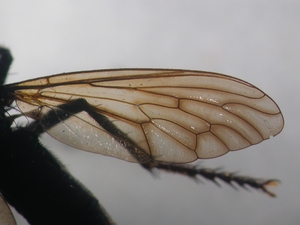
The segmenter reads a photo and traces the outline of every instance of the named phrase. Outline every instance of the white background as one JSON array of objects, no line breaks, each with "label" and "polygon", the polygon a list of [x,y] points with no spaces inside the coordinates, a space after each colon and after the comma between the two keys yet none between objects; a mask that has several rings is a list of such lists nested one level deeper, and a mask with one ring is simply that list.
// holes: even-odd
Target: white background
[{"label": "white background", "polygon": [[[84,152],[67,147],[49,137],[44,137],[43,141],[63,162],[72,173],[93,192],[118,224],[149,224],[241,224],[245,225],[260,224],[268,225],[299,224],[300,218],[300,205],[299,190],[300,186],[299,165],[300,154],[299,145],[299,136],[300,56],[300,1],[275,0],[269,1],[198,1],[179,0],[165,1],[160,0],[98,1],[37,1],[11,1],[1,1],[0,12],[0,44],[10,48],[14,57],[14,61],[8,82],[16,82],[30,78],[66,72],[110,68],[137,67],[158,68],[175,68],[213,71],[231,75],[245,80],[261,88],[278,103],[285,117],[285,128],[279,136],[247,149],[200,163],[211,168],[222,166],[227,170],[264,178],[279,178],[283,184],[273,190],[277,193],[278,197],[273,199],[257,191],[236,191],[225,185],[220,188],[209,182],[197,184],[190,179],[177,175],[162,173],[156,179],[138,165],[111,158]],[[19,225],[27,223],[18,217]]]}]

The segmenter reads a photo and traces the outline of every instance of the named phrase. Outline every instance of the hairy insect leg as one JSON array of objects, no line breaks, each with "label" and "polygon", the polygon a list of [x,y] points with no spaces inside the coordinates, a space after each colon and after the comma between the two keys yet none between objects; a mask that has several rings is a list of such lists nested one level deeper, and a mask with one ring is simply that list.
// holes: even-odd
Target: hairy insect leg
[{"label": "hairy insect leg", "polygon": [[118,138],[119,142],[137,159],[142,167],[152,173],[154,169],[176,173],[187,176],[195,180],[199,179],[199,175],[211,181],[218,185],[217,179],[221,180],[228,184],[234,188],[233,183],[235,183],[239,186],[245,188],[249,187],[260,190],[272,197],[276,195],[267,189],[267,186],[278,184],[278,180],[270,179],[269,180],[250,177],[248,176],[243,176],[230,172],[221,171],[217,169],[200,168],[196,166],[187,164],[187,165],[157,162],[148,155],[141,149],[124,133],[102,114],[93,109],[85,99],[78,99],[61,105],[56,110],[51,110],[46,114],[42,116],[41,120],[46,120],[49,122],[43,122],[44,126],[41,126],[41,121],[37,120],[28,127],[38,133],[46,131],[57,124],[80,112],[85,111],[103,128],[114,137]]},{"label": "hairy insect leg", "polygon": [[254,189],[260,190],[267,194],[271,197],[275,197],[277,196],[266,188],[269,186],[277,186],[281,181],[274,179],[263,179],[246,176],[237,175],[236,173],[230,172],[221,171],[220,169],[213,169],[205,168],[189,164],[182,165],[180,164],[162,163],[154,161],[151,161],[146,163],[141,164],[144,168],[150,171],[156,169],[165,171],[179,174],[190,177],[194,180],[198,181],[200,176],[215,183],[216,185],[221,186],[217,181],[217,179],[221,180],[232,187],[236,189],[236,187],[232,184],[234,183],[243,188],[247,190],[247,185],[248,186]]}]

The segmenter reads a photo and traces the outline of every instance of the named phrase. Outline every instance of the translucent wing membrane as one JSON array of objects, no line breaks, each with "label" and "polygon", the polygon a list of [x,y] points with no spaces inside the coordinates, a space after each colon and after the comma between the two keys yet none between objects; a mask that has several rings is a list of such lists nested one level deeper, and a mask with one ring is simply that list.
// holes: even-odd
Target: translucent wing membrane
[{"label": "translucent wing membrane", "polygon": [[19,108],[27,115],[39,120],[42,126],[49,122],[45,115],[51,111],[57,111],[58,107],[78,99],[85,99],[96,114],[105,116],[105,123],[114,125],[118,132],[114,133],[108,131],[88,113],[84,110],[66,118],[56,125],[46,130],[51,135],[57,139],[71,146],[84,150],[111,156],[133,162],[138,161],[127,148],[130,145],[149,156],[149,159],[165,162],[184,163],[194,161],[199,158],[213,158],[224,154],[229,151],[241,149],[257,143],[276,135],[282,130],[284,122],[280,110],[274,101],[259,89],[244,81],[229,76],[213,73],[197,71],[178,70],[142,69],[122,69],[118,70],[105,70],[69,73],[41,78],[5,86],[7,92],[13,92]]},{"label": "translucent wing membrane", "polygon": [[16,225],[15,219],[14,218],[9,207],[6,202],[3,198],[4,197],[0,196],[0,224],[7,225]]}]

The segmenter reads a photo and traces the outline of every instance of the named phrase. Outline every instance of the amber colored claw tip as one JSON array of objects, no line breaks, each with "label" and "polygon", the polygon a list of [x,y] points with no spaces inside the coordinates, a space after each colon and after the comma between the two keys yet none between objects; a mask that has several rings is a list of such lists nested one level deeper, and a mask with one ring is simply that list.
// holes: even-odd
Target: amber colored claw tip
[{"label": "amber colored claw tip", "polygon": [[267,181],[264,185],[271,186],[279,186],[281,182],[278,180],[271,180]]},{"label": "amber colored claw tip", "polygon": [[268,180],[270,181],[266,181],[262,188],[263,191],[271,197],[275,198],[276,196],[277,198],[276,194],[270,191],[265,187],[268,186],[279,186],[280,183],[282,183],[278,180]]}]

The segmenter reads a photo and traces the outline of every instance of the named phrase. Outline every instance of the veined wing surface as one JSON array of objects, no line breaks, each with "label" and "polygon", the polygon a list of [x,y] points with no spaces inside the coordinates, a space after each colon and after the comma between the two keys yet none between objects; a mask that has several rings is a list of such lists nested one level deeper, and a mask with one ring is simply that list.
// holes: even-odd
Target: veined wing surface
[{"label": "veined wing surface", "polygon": [[40,78],[4,86],[5,92],[13,96],[22,112],[26,115],[38,120],[42,123],[47,123],[45,116],[50,111],[56,111],[59,106],[78,99],[85,99],[95,113],[102,115],[117,128],[121,136],[110,133],[85,111],[78,112],[57,124],[46,131],[55,138],[73,147],[134,162],[138,161],[126,148],[128,140],[142,152],[149,156],[148,160],[155,160],[163,162],[182,163],[192,162],[198,159],[218,157],[230,151],[242,149],[255,144],[276,135],[283,129],[284,121],[280,110],[276,103],[266,94],[254,86],[242,80],[230,76],[209,72],[185,70],[159,69],[113,69],[67,73]]}]

